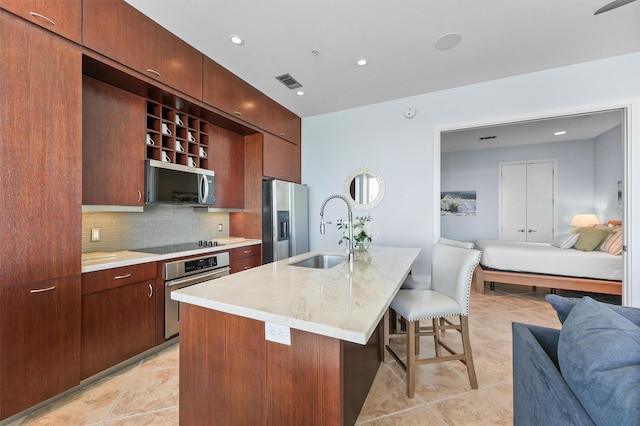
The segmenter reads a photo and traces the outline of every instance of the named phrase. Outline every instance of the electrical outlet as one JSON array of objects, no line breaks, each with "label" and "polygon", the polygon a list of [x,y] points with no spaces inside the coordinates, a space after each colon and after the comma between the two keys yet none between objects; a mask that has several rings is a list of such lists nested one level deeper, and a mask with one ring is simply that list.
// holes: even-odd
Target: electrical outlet
[{"label": "electrical outlet", "polygon": [[290,328],[285,326],[265,322],[265,336],[266,340],[286,345],[291,345],[291,341]]},{"label": "electrical outlet", "polygon": [[223,225],[224,224],[220,223],[218,225],[218,231],[221,232],[223,231]]},{"label": "electrical outlet", "polygon": [[99,242],[101,239],[101,229],[99,228],[92,228],[91,231],[91,242]]}]

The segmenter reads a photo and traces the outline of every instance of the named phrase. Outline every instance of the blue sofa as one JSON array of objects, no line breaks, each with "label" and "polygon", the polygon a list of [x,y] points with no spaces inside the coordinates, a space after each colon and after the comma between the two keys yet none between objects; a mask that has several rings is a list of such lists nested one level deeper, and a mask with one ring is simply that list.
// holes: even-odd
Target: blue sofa
[{"label": "blue sofa", "polygon": [[587,297],[579,299],[548,295],[547,299],[556,310],[563,325],[561,330],[517,323],[512,323],[513,349],[513,413],[514,425],[640,425],[640,309],[620,307],[597,302]]}]

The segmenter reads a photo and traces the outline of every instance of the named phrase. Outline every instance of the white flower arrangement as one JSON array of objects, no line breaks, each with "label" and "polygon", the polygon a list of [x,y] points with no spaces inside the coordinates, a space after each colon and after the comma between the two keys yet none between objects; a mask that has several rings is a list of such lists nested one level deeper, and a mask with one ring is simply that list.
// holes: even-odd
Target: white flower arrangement
[{"label": "white flower arrangement", "polygon": [[[372,222],[372,217],[368,214],[367,216],[355,217],[353,221],[353,226],[354,250],[366,250],[374,238],[378,237],[379,234],[375,226]],[[339,241],[339,245],[343,243],[348,244],[349,236],[349,222],[340,218],[337,222],[337,229],[343,231],[343,236]]]}]

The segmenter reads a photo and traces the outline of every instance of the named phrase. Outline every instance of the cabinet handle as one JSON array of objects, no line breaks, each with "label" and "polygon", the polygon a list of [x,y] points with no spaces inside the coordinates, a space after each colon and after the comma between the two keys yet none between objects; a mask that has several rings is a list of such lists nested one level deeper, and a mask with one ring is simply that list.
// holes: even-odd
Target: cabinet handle
[{"label": "cabinet handle", "polygon": [[251,269],[251,267],[250,266],[246,266],[242,269],[244,270]]},{"label": "cabinet handle", "polygon": [[113,278],[117,280],[119,279],[123,279],[131,277],[133,275],[130,273],[125,275],[120,276],[116,276]]},{"label": "cabinet handle", "polygon": [[56,288],[55,286],[51,286],[51,287],[39,289],[36,289],[30,290],[30,293],[38,293],[50,291],[55,289]]},{"label": "cabinet handle", "polygon": [[244,250],[244,254],[248,254],[252,252],[252,250]]},{"label": "cabinet handle", "polygon": [[150,299],[153,295],[153,286],[150,284],[148,284],[149,289],[148,296]]},{"label": "cabinet handle", "polygon": [[161,77],[161,73],[158,72],[158,71],[151,69],[147,69],[147,72],[157,75],[159,77]]},{"label": "cabinet handle", "polygon": [[137,192],[138,192],[138,200],[136,201],[140,202],[142,198],[142,193],[139,189]]},{"label": "cabinet handle", "polygon": [[56,23],[52,20],[49,18],[45,16],[35,12],[30,12],[30,15],[36,18],[38,18],[53,26],[56,26]]},{"label": "cabinet handle", "polygon": [[517,232],[521,232],[524,233],[525,231],[525,229],[520,229],[518,230],[517,231]]},{"label": "cabinet handle", "polygon": [[279,135],[283,137],[287,135],[284,133],[279,133]]},{"label": "cabinet handle", "polygon": [[241,112],[234,110],[233,113],[237,115],[240,115],[241,117],[242,113]]}]

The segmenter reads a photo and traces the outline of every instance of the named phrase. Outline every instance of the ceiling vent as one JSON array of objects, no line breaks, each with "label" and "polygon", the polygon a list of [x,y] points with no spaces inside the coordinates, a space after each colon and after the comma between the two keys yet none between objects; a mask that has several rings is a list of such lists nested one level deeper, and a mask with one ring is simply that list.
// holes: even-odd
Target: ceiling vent
[{"label": "ceiling vent", "polygon": [[294,89],[302,87],[302,85],[289,74],[282,74],[284,75],[276,76],[277,81],[278,80],[288,88],[290,89]]},{"label": "ceiling vent", "polygon": [[483,136],[485,137],[480,137],[479,140],[482,141],[495,139],[498,137],[496,136]]}]

